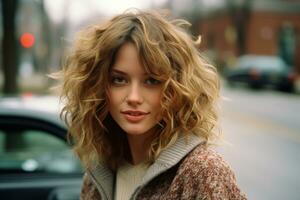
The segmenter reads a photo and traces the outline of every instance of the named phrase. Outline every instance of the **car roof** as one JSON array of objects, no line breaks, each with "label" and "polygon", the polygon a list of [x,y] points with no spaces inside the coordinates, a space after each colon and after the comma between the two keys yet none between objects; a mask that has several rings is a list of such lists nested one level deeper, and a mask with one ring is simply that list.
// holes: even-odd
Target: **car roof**
[{"label": "car roof", "polygon": [[31,118],[45,121],[53,123],[59,126],[64,128],[66,127],[64,123],[59,116],[62,105],[61,105],[58,97],[54,96],[22,96],[18,97],[0,97],[0,116],[13,116],[18,117]]},{"label": "car roof", "polygon": [[248,54],[250,55],[244,55],[238,58],[238,65],[239,65],[246,68],[250,67],[254,65],[263,68],[270,68],[280,70],[286,67],[286,65],[283,60],[279,57],[277,56],[259,55],[252,55]]}]

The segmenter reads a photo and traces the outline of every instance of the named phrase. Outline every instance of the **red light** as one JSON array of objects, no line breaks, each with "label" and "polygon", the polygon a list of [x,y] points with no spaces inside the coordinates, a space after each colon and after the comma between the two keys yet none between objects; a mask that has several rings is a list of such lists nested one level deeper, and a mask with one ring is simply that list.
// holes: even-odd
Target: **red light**
[{"label": "red light", "polygon": [[33,46],[35,41],[34,35],[30,33],[25,33],[21,35],[20,41],[21,45],[25,48],[29,48]]}]

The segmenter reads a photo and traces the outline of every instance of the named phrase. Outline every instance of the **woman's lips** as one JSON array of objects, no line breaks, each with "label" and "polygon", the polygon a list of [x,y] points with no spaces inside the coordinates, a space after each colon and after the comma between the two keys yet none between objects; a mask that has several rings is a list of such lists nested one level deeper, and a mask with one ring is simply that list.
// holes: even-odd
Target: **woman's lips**
[{"label": "woman's lips", "polygon": [[121,112],[129,122],[137,123],[138,122],[144,119],[149,113],[141,111],[136,111],[129,110]]}]

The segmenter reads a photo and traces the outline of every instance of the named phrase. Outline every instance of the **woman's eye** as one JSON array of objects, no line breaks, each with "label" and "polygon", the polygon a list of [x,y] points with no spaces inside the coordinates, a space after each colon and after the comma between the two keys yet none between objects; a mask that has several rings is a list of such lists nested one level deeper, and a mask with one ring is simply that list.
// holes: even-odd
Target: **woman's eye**
[{"label": "woman's eye", "polygon": [[125,84],[126,84],[126,79],[122,77],[118,77],[116,76],[117,77],[112,77],[111,80],[112,84],[120,85]]},{"label": "woman's eye", "polygon": [[149,85],[157,85],[161,83],[162,82],[154,78],[150,77],[151,78],[146,79],[145,83]]}]

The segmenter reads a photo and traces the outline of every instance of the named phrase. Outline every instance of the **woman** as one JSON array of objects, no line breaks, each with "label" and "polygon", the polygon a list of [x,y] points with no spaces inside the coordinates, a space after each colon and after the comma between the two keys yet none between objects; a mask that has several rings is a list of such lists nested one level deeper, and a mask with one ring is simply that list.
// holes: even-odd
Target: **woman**
[{"label": "woman", "polygon": [[104,24],[90,27],[82,32],[77,39],[74,47],[62,72],[63,79],[62,90],[62,98],[66,101],[62,112],[69,127],[69,133],[76,152],[86,169],[81,192],[81,199],[216,199],[246,199],[237,186],[234,175],[230,168],[219,155],[209,148],[209,144],[218,138],[218,134],[214,130],[217,120],[216,105],[219,95],[219,82],[215,68],[205,62],[198,53],[197,46],[201,41],[194,42],[184,28],[188,23],[183,20],[170,21],[158,13],[135,10],[126,12],[111,19]]}]

